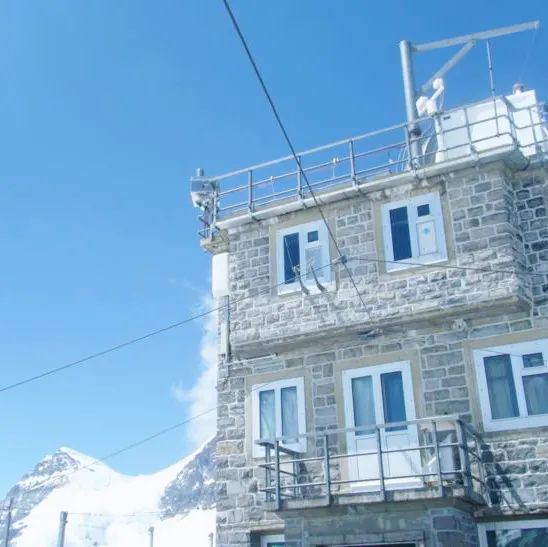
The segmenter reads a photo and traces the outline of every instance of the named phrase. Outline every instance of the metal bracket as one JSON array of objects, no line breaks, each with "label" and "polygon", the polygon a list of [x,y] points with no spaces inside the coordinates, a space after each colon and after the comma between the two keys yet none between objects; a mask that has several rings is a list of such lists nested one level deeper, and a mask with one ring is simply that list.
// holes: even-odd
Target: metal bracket
[{"label": "metal bracket", "polygon": [[306,287],[302,280],[302,279],[299,266],[293,266],[293,271],[295,274],[299,283],[301,290],[304,294],[308,296],[310,293],[309,289]]},{"label": "metal bracket", "polygon": [[326,287],[322,285],[319,281],[316,273],[312,265],[310,265],[310,270],[312,274],[317,287],[320,291],[321,292],[322,292],[326,291]]}]

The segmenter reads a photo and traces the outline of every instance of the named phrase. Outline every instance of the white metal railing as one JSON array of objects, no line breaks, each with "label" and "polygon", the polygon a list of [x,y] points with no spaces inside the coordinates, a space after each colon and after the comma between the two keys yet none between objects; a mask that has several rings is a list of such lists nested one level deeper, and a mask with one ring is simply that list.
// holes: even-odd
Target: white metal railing
[{"label": "white metal railing", "polygon": [[[261,489],[266,495],[267,502],[274,502],[277,510],[283,509],[285,500],[322,502],[326,505],[331,504],[335,496],[351,496],[367,494],[371,502],[386,501],[388,492],[407,490],[422,491],[433,497],[455,496],[468,498],[479,503],[488,503],[488,493],[481,453],[481,439],[475,430],[458,416],[443,416],[357,428],[335,429],[320,433],[309,433],[298,436],[307,438],[308,448],[306,453],[298,453],[283,446],[285,442],[295,442],[295,438],[288,439],[280,438],[258,442],[265,450],[264,463],[258,465],[264,470],[264,485]],[[390,449],[387,439],[393,431],[412,433],[413,441]],[[371,442],[368,449],[349,446],[349,438],[356,435],[358,439],[368,438]],[[366,476],[359,472],[359,461],[367,469]],[[408,461],[416,464],[407,468],[400,463]]]},{"label": "white metal railing", "polygon": [[[365,186],[373,180],[415,170],[430,165],[507,148],[519,150],[526,158],[548,149],[547,113],[543,102],[516,109],[506,97],[498,97],[491,100],[470,104],[418,120],[419,134],[411,134],[407,122],[345,139],[299,153],[298,157],[310,187],[306,183],[292,155],[213,177],[206,177],[214,189],[210,200],[202,206],[200,235],[207,238],[213,234],[218,222],[232,216],[244,214],[252,216],[257,211],[288,201],[303,201],[311,197],[311,191],[318,192],[340,185]],[[418,148],[421,152],[417,157],[410,157],[410,150]],[[457,123],[447,122],[453,118]]]}]

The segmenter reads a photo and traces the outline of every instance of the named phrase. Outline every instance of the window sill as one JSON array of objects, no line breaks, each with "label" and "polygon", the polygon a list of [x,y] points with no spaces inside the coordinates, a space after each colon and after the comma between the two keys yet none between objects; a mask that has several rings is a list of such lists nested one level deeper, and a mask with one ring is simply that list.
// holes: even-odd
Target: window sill
[{"label": "window sill", "polygon": [[[300,455],[306,454],[307,450],[305,443],[300,443],[298,444],[290,444],[292,445],[284,444],[280,444],[280,448],[288,450]],[[252,455],[254,460],[258,460],[265,461],[265,450],[263,446],[255,444],[255,440],[254,443]],[[274,457],[274,453],[275,449],[273,447],[271,450],[271,459],[275,458]]]},{"label": "window sill", "polygon": [[[300,283],[293,283],[291,284],[278,286],[277,291],[278,296],[293,295],[300,293],[304,295]],[[325,289],[325,291],[320,290],[315,283],[311,284],[307,283],[303,285],[310,291],[310,295],[314,295],[321,294],[324,292],[332,292],[336,289],[336,285],[334,281],[326,282],[321,284]]]},{"label": "window sill", "polygon": [[395,263],[387,262],[385,271],[384,273],[388,275],[398,273],[405,272],[409,270],[419,270],[422,268],[431,268],[437,265],[442,265],[450,262],[449,258],[446,256],[444,257],[434,258],[430,260],[426,260],[423,262],[419,259],[408,259],[410,263],[408,263],[404,260]]},{"label": "window sill", "polygon": [[544,427],[548,426],[548,414],[544,414],[540,415],[537,415],[525,417],[507,418],[508,419],[493,420],[488,422],[484,422],[483,426],[485,432],[492,432],[529,429],[539,427]]}]

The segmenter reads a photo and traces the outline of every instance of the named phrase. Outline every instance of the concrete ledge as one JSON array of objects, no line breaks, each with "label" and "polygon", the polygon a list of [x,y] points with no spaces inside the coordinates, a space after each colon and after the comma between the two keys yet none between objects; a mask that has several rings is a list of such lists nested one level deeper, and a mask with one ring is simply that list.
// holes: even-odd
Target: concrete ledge
[{"label": "concrete ledge", "polygon": [[348,322],[342,325],[336,325],[328,324],[323,328],[288,334],[282,337],[278,336],[267,337],[261,334],[260,338],[249,341],[238,339],[237,334],[232,333],[231,340],[231,346],[234,354],[239,358],[251,358],[269,353],[276,353],[284,351],[289,343],[295,348],[307,346],[314,342],[324,339],[326,335],[335,337],[339,340],[355,338],[366,329],[377,328],[384,332],[388,331],[392,332],[406,329],[412,324],[414,329],[434,326],[439,327],[441,321],[447,320],[450,324],[456,318],[467,320],[481,319],[498,313],[505,314],[527,310],[531,309],[531,303],[520,295],[494,300],[481,301],[474,304],[459,305],[449,308],[410,313],[405,315],[390,315],[373,322],[364,317],[363,321]]}]

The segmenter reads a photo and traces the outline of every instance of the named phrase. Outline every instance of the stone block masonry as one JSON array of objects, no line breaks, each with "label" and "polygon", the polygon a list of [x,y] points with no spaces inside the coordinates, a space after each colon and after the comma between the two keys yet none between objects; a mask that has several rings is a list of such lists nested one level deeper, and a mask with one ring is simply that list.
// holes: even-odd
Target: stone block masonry
[{"label": "stone block masonry", "polygon": [[[267,289],[275,284],[275,230],[298,221],[300,212],[232,228],[228,231],[230,298],[234,302],[230,317],[232,359],[219,362],[218,387],[217,505],[218,547],[260,547],[261,533],[285,533],[286,540],[301,547],[408,542],[425,547],[479,546],[477,520],[499,519],[511,515],[548,516],[548,428],[482,433],[482,452],[490,505],[483,506],[450,497],[432,500],[361,504],[276,512],[267,511],[263,492],[264,472],[252,454],[251,387],[272,378],[303,377],[305,382],[307,431],[318,434],[345,426],[340,377],[346,367],[405,360],[410,361],[417,418],[458,414],[481,432],[482,426],[472,349],[477,342],[530,336],[548,328],[548,278],[528,276],[523,272],[548,273],[548,222],[546,210],[547,172],[544,167],[515,174],[501,164],[492,164],[403,187],[385,190],[326,205],[326,214],[373,320],[368,319],[344,270],[334,266],[335,289],[306,297],[299,292],[283,295]],[[504,270],[512,273],[489,273],[432,266],[387,273],[382,261],[382,238],[379,211],[383,201],[439,190],[444,210],[448,260],[444,265]],[[308,454],[320,454],[318,447],[311,444]],[[381,329],[367,337],[372,325]]]},{"label": "stone block masonry", "polygon": [[[326,205],[324,210],[354,278],[375,324],[443,311],[458,313],[469,307],[510,303],[527,308],[535,295],[543,294],[542,283],[534,284],[530,277],[521,274],[539,261],[543,243],[539,240],[527,242],[547,232],[543,195],[527,199],[533,190],[529,188],[515,192],[514,186],[530,185],[532,180],[540,181],[540,176],[531,175],[526,181],[515,181],[501,166],[482,172],[472,171],[410,186],[375,193]],[[337,289],[304,298],[300,292],[280,295],[267,289],[277,283],[274,273],[276,249],[275,230],[299,219],[300,211],[291,214],[231,229],[228,234],[230,257],[230,291],[234,303],[231,316],[231,340],[234,348],[259,341],[263,343],[330,329],[367,323],[368,319],[344,268],[339,265],[332,266]],[[447,268],[413,268],[400,272],[386,273],[382,258],[382,231],[380,219],[380,202],[435,190],[439,191],[444,205],[449,266],[489,267],[514,273],[489,273]]]}]

